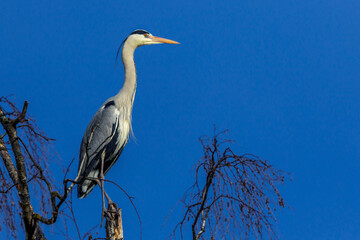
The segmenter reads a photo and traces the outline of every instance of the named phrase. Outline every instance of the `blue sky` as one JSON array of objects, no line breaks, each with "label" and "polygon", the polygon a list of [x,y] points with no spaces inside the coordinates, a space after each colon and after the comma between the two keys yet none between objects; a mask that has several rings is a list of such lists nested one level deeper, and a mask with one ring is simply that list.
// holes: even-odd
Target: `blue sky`
[{"label": "blue sky", "polygon": [[[0,95],[14,94],[19,106],[25,99],[30,102],[29,113],[37,119],[38,125],[56,140],[55,147],[64,165],[77,157],[82,136],[88,123],[100,105],[109,97],[117,93],[123,82],[123,65],[114,66],[116,51],[123,39],[136,28],[146,29],[155,35],[179,41],[182,45],[161,45],[140,47],[135,54],[138,77],[138,85],[133,114],[133,126],[136,139],[129,142],[120,159],[106,177],[122,185],[133,197],[142,217],[144,239],[164,239],[171,231],[173,225],[181,216],[178,208],[164,227],[163,223],[168,213],[193,180],[193,166],[201,156],[202,150],[197,138],[203,134],[212,135],[214,123],[219,130],[230,129],[230,137],[236,140],[233,149],[239,153],[252,153],[266,159],[276,167],[293,174],[293,180],[279,188],[290,208],[278,212],[278,229],[282,239],[360,239],[360,191],[358,186],[360,147],[360,1],[354,1],[216,1],[159,1],[71,1],[16,1],[0,3],[0,68],[1,80]],[[100,194],[98,188],[87,198],[74,201],[81,232],[85,232],[100,221]],[[123,208],[125,239],[137,239],[139,227],[136,216],[125,196],[115,188],[107,186],[110,196]],[[60,182],[63,174],[54,167],[55,176]],[[63,239],[55,236],[50,239]]]}]

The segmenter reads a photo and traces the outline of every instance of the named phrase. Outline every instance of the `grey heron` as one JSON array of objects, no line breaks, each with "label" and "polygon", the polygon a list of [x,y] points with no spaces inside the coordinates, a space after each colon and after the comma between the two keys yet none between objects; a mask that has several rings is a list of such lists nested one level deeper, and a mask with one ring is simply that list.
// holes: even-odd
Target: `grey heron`
[{"label": "grey heron", "polygon": [[136,70],[134,60],[134,52],[137,47],[147,45],[164,43],[173,44],[178,44],[178,42],[154,36],[147,31],[143,30],[134,30],[124,41],[120,46],[117,55],[122,48],[121,56],[124,67],[125,77],[123,85],[118,93],[104,102],[95,114],[87,127],[82,140],[80,149],[78,173],[76,180],[78,185],[78,190],[77,194],[78,198],[83,198],[87,196],[97,184],[102,184],[95,179],[103,180],[104,176],[115,163],[118,159],[125,145],[127,144],[131,130],[131,120],[133,104],[136,90],[137,82]]}]

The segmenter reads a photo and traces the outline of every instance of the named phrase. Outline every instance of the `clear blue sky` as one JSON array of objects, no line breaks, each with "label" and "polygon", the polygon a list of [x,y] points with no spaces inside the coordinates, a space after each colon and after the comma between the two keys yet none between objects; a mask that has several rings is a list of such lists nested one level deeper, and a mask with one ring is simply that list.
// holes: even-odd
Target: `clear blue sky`
[{"label": "clear blue sky", "polygon": [[[133,197],[142,217],[144,239],[164,239],[180,216],[181,210],[177,209],[167,225],[163,226],[167,214],[193,180],[193,165],[201,156],[202,150],[197,138],[204,134],[212,134],[213,124],[217,124],[218,129],[230,129],[230,136],[237,141],[232,147],[239,153],[253,153],[267,160],[280,169],[293,173],[293,180],[280,189],[290,208],[278,212],[278,229],[282,239],[360,239],[360,193],[359,186],[360,160],[360,1],[170,1],[158,0],[154,1],[61,1],[1,1],[0,6],[0,72],[1,76],[0,95],[14,94],[19,105],[26,99],[30,102],[29,113],[37,119],[37,124],[56,140],[55,147],[65,165],[77,157],[82,136],[88,123],[100,105],[109,97],[117,93],[123,82],[123,66],[114,67],[115,54],[119,45],[133,29],[143,28],[156,35],[180,41],[182,45],[166,45],[146,46],[136,50],[138,85],[133,114],[133,125],[136,141],[130,140],[120,159],[106,177],[122,185]],[[98,188],[87,198],[73,201],[82,233],[100,221],[100,194]],[[107,186],[110,195],[123,209],[125,239],[138,239],[138,224],[136,216],[125,196],[115,188]],[[61,181],[62,173],[54,167],[57,179]],[[75,162],[73,173],[78,168]],[[49,239],[63,239],[55,236]]]}]

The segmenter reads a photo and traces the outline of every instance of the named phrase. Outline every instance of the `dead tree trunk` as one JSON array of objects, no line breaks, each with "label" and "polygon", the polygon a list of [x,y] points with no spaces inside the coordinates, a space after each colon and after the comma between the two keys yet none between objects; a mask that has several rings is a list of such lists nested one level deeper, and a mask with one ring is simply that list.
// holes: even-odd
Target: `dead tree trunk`
[{"label": "dead tree trunk", "polygon": [[105,226],[106,232],[106,239],[113,240],[123,240],[123,231],[122,220],[121,209],[116,207],[118,206],[114,203],[112,204],[108,204],[108,208],[107,209],[109,214],[110,215],[106,217],[106,222]]}]

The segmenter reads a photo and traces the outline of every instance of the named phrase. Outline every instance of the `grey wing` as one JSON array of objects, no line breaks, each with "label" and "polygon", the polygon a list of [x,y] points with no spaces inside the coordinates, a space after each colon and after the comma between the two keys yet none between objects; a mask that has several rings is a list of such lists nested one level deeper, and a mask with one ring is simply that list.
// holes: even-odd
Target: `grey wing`
[{"label": "grey wing", "polygon": [[127,143],[129,132],[124,126],[126,121],[123,114],[115,107],[114,101],[107,101],[96,113],[87,128],[83,137],[80,149],[80,155],[78,173],[78,177],[80,181],[78,185],[78,198],[86,197],[91,191],[96,184],[94,181],[83,179],[86,178],[96,178],[100,175],[101,159],[101,155],[105,150],[104,167],[104,174],[106,174],[119,157],[125,144]]}]

